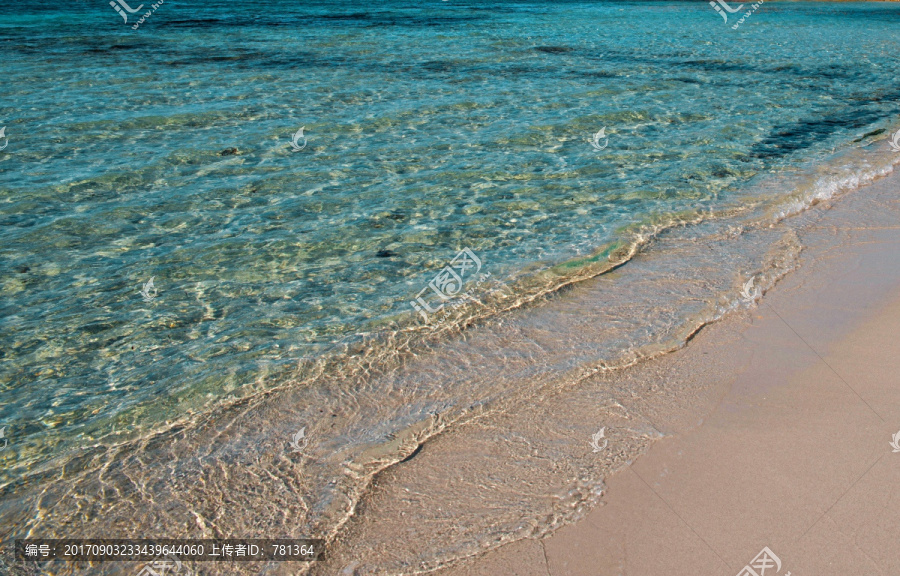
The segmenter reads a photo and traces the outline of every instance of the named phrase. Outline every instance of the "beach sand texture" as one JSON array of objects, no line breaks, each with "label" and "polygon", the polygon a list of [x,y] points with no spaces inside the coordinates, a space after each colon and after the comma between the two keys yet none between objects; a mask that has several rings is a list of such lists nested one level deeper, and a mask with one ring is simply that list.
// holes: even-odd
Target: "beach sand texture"
[{"label": "beach sand texture", "polygon": [[[900,574],[896,536],[900,531],[900,502],[895,495],[900,476],[900,458],[889,443],[900,427],[900,345],[896,337],[900,316],[900,177],[895,174],[817,211],[798,235],[805,246],[796,272],[787,276],[753,308],[702,329],[686,348],[620,373],[594,378],[594,387],[608,392],[597,427],[607,425],[608,447],[593,454],[588,433],[580,439],[586,456],[614,462],[622,447],[657,430],[662,437],[634,462],[624,462],[607,481],[601,503],[579,521],[542,538],[525,538],[437,573],[443,576],[486,575],[645,575],[736,574],[767,546],[783,563],[779,574]],[[442,494],[455,494],[453,480],[485,495],[492,490],[489,478],[466,478],[466,470],[481,470],[478,460],[492,460],[498,469],[522,454],[515,446],[492,444],[492,430],[528,418],[535,410],[525,407],[502,423],[469,427],[450,443],[440,437],[413,460],[378,479],[375,493],[346,538],[317,574],[349,567],[348,573],[364,573],[365,563],[349,559],[411,555],[425,512],[415,502],[441,507]],[[441,491],[404,498],[404,486],[441,469],[451,476]],[[467,516],[436,522],[450,547],[454,530],[463,531]],[[567,399],[565,392],[543,400],[560,408],[559,420],[577,417],[564,411]],[[557,435],[558,422],[544,422],[548,439]],[[544,466],[561,471],[565,464],[547,459]],[[528,478],[521,478],[519,489],[528,490]]]}]

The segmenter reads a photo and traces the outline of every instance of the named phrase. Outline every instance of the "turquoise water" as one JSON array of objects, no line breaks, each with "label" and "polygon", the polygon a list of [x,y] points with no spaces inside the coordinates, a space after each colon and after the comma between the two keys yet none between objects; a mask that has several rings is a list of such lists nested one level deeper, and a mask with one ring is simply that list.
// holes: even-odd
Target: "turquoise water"
[{"label": "turquoise water", "polygon": [[[325,357],[365,334],[380,342],[411,327],[434,330],[409,304],[464,247],[476,254],[491,281],[464,285],[473,299],[483,299],[503,281],[505,294],[541,292],[635,241],[635,232],[682,216],[742,205],[748,183],[886,137],[900,114],[900,6],[884,4],[765,3],[735,31],[706,2],[386,2],[370,7],[348,2],[210,2],[199,5],[167,0],[135,31],[103,1],[56,6],[30,1],[0,7],[3,92],[0,115],[9,144],[0,154],[0,420],[12,449],[1,453],[0,481],[8,483],[80,446],[136,434],[219,403],[283,385],[300,361]],[[303,126],[307,147],[293,153],[290,138]],[[139,292],[152,277],[158,293],[146,302]],[[599,151],[590,142],[602,128],[609,139]]]}]

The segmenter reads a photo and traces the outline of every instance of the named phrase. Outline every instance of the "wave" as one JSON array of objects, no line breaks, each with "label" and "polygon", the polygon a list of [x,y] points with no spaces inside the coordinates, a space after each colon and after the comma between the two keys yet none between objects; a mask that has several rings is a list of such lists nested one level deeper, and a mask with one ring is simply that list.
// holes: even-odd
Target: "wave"
[{"label": "wave", "polygon": [[[787,223],[791,217],[892,172],[896,157],[870,148],[845,150],[824,163],[756,180],[733,205],[715,211],[703,210],[658,216],[620,231],[618,238],[590,255],[507,280],[508,290],[490,284],[434,326],[410,316],[390,329],[357,334],[318,357],[305,359],[288,375],[252,394],[218,402],[210,410],[192,414],[119,443],[99,442],[22,474],[0,489],[3,525],[46,535],[145,534],[134,518],[152,519],[183,536],[205,534],[191,515],[202,514],[201,527],[218,524],[197,510],[229,509],[225,492],[209,488],[220,484],[247,497],[224,523],[232,533],[258,533],[250,510],[268,509],[273,501],[293,514],[265,517],[270,533],[301,536],[312,534],[332,541],[353,518],[376,476],[414,456],[427,441],[473,421],[495,417],[550,390],[576,387],[596,373],[617,371],[683,347],[702,327],[747,304],[740,291],[749,278],[765,292],[793,268],[802,245]],[[312,453],[290,460],[282,445],[302,425],[307,427]],[[591,503],[585,500],[540,529],[551,529]],[[484,545],[475,535],[450,557]],[[80,519],[86,514],[97,522],[87,528]],[[578,494],[598,494],[588,485]],[[431,558],[438,565],[448,558]],[[84,494],[75,500],[64,495]]]}]

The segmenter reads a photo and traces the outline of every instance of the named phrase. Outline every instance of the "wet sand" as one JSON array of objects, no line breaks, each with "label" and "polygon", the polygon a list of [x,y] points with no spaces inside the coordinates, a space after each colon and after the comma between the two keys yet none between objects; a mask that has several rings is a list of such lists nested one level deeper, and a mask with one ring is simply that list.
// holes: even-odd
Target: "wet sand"
[{"label": "wet sand", "polygon": [[[561,517],[532,520],[523,504],[522,526],[514,530],[498,526],[493,543],[437,573],[443,576],[484,575],[652,575],[737,574],[767,546],[783,564],[778,574],[900,574],[900,558],[895,539],[900,530],[900,500],[895,495],[900,476],[900,457],[888,444],[900,428],[900,344],[895,336],[900,322],[900,177],[896,174],[806,213],[796,235],[803,248],[798,269],[781,280],[755,305],[704,328],[682,349],[625,370],[596,374],[576,389],[552,391],[502,417],[477,421],[427,442],[418,456],[379,475],[345,532],[313,573],[365,574],[388,558],[405,559],[392,573],[423,573],[435,566],[409,563],[409,558],[436,556],[435,541],[452,549],[455,535],[464,536],[468,524],[490,518],[498,492],[524,501],[536,491],[564,503],[568,494],[549,493],[542,477],[554,474],[563,488],[586,466],[570,461],[595,459],[610,471],[593,500],[582,493],[572,500],[586,507],[574,524]],[[551,447],[570,442],[584,447],[577,456],[560,457]],[[605,429],[600,452],[591,448],[591,435],[602,425]],[[540,441],[516,432],[519,428],[543,431]],[[484,499],[483,510],[471,508],[472,497]],[[461,509],[456,503],[465,495],[469,508]],[[493,463],[495,473],[485,473],[485,462]],[[505,471],[517,466],[518,476]]]},{"label": "wet sand", "polygon": [[517,575],[652,575],[737,574],[766,546],[783,562],[779,574],[900,574],[900,550],[895,539],[900,532],[900,453],[893,453],[890,441],[900,426],[900,228],[897,224],[900,179],[896,174],[837,203],[802,240],[805,247],[800,269],[770,290],[751,313],[730,317],[701,331],[686,348],[641,369],[645,376],[692,377],[712,402],[699,411],[693,424],[675,419],[658,425],[668,436],[653,445],[647,453],[609,478],[602,503],[581,520],[542,539],[522,540],[439,573],[443,576],[500,574]]}]

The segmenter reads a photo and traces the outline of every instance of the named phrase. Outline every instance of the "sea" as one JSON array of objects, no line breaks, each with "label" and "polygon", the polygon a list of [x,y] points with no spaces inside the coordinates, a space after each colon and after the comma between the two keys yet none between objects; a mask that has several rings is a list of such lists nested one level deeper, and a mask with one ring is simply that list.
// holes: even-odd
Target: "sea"
[{"label": "sea", "polygon": [[[803,243],[787,230],[791,218],[892,172],[900,153],[900,5],[893,3],[597,1],[349,0],[72,1],[22,0],[0,6],[0,406],[0,538],[209,536],[338,538],[381,473],[413,456],[431,439],[530,400],[548,385],[577,387],[584,373],[623,368],[681,347],[699,328],[755,301],[792,267]],[[410,565],[435,567],[491,546],[503,509],[472,521],[459,541],[366,573],[404,573]],[[541,533],[572,518],[543,501],[514,508]],[[82,570],[55,562],[48,573]],[[574,499],[592,503],[589,488]]]}]

